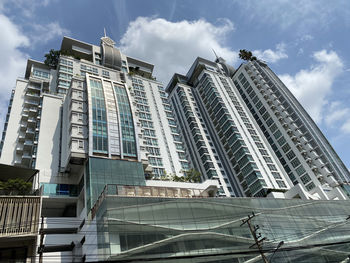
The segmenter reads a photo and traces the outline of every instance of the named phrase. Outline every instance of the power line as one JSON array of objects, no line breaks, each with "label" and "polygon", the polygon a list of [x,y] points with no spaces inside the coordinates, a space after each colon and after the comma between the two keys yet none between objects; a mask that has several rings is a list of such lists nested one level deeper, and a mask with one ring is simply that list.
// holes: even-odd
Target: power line
[{"label": "power line", "polygon": [[[188,255],[180,256],[166,257],[168,258],[162,257],[144,258],[122,259],[117,260],[99,261],[89,261],[85,263],[109,262],[107,263],[116,262],[114,263],[121,262],[145,261],[152,261],[168,259],[176,259],[195,258],[224,256],[239,255],[246,255],[257,254],[260,252],[257,250],[253,250],[249,249],[251,250],[247,250],[232,252],[226,252],[201,255]],[[350,241],[342,241],[339,242],[318,243],[300,246],[293,246],[280,248],[278,252],[285,252],[303,250],[311,249],[316,248],[321,248],[336,245],[340,245],[349,244]],[[71,258],[72,257],[81,258],[81,256],[75,255],[64,255],[56,256],[52,255],[48,255],[44,258],[56,258],[67,257]],[[86,254],[86,256],[111,256],[111,254],[101,253],[95,253],[91,254]],[[275,249],[263,249],[262,252],[267,253],[271,253]],[[29,256],[31,258],[35,258],[39,256]],[[348,256],[344,257],[347,258]]]}]

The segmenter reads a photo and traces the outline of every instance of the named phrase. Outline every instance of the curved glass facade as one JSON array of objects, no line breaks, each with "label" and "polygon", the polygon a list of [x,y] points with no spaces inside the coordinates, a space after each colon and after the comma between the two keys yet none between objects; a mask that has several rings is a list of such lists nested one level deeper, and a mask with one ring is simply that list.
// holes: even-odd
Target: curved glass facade
[{"label": "curved glass facade", "polygon": [[247,224],[241,225],[242,221],[254,212],[255,216],[251,221],[252,225],[259,225],[258,233],[267,239],[263,243],[263,250],[267,258],[271,259],[272,254],[280,242],[285,242],[275,254],[272,262],[341,262],[348,258],[350,244],[350,224],[346,219],[350,213],[350,203],[346,201],[311,201],[258,198],[187,198],[127,197],[109,195],[102,203],[97,214],[99,255],[104,259],[122,260],[141,259],[156,262],[172,259],[176,262],[244,262],[263,262],[256,247],[250,247],[255,243]]}]

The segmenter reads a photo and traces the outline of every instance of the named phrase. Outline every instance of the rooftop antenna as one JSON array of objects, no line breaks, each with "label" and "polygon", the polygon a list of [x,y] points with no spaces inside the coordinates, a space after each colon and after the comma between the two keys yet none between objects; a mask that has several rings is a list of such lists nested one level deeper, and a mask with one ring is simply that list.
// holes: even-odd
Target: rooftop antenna
[{"label": "rooftop antenna", "polygon": [[104,37],[106,37],[106,29],[104,27]]},{"label": "rooftop antenna", "polygon": [[219,58],[214,49],[212,47],[212,50],[217,60],[219,59]]}]

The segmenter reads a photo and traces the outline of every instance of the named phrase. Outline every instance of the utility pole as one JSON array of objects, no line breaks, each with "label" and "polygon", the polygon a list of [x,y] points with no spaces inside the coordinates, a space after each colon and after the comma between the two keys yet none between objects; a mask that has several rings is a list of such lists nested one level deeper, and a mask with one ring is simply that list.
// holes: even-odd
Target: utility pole
[{"label": "utility pole", "polygon": [[39,263],[42,263],[43,261],[43,245],[44,235],[43,231],[44,225],[44,218],[42,215],[41,222],[41,227],[39,232],[40,234],[40,245],[38,249],[39,257]]},{"label": "utility pole", "polygon": [[269,262],[264,254],[262,246],[263,241],[267,239],[264,237],[262,238],[260,233],[257,234],[257,230],[259,229],[259,225],[252,225],[251,220],[251,219],[255,217],[254,211],[253,213],[252,211],[252,215],[248,215],[248,219],[243,219],[242,222],[241,226],[242,226],[247,223],[247,224],[252,235],[254,239],[255,243],[256,244],[251,245],[250,248],[257,246],[264,263],[269,263]]}]

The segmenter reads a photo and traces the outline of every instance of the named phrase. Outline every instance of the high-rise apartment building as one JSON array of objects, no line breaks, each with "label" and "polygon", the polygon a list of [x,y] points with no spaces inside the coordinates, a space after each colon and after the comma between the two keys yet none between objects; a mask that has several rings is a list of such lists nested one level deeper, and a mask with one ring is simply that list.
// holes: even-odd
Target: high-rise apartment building
[{"label": "high-rise apartment building", "polygon": [[[1,159],[3,163],[40,169],[49,176],[66,173],[72,166],[81,164],[90,156],[142,162],[147,175],[157,177],[167,174],[181,175],[189,166],[171,109],[162,85],[152,75],[153,65],[127,56],[114,47],[114,42],[107,37],[102,37],[100,46],[90,45],[64,36],[61,47],[61,53],[57,68],[53,69],[40,62],[28,60],[25,78],[19,79],[11,99],[9,110],[13,108],[6,120],[3,138],[3,147]],[[7,128],[12,131],[6,134]]]},{"label": "high-rise apartment building", "polygon": [[181,128],[186,146],[193,165],[208,178],[218,178],[222,186],[222,192],[231,196],[265,196],[270,192],[288,190],[291,186],[290,180],[283,175],[283,169],[262,133],[255,123],[248,109],[235,88],[231,79],[224,74],[219,64],[198,57],[185,77],[176,73],[167,87],[167,91]]},{"label": "high-rise apartment building", "polygon": [[288,89],[282,82],[264,62],[258,60],[242,64],[231,76],[237,89],[266,138],[275,152],[293,184],[305,189],[312,195],[322,199],[342,199],[349,195],[347,184],[350,182],[350,173],[320,130],[308,114]]},{"label": "high-rise apartment building", "polygon": [[299,197],[315,199],[348,199],[349,172],[321,132],[306,112],[275,74],[261,61],[250,62],[241,65],[236,71],[221,58],[213,62],[198,57],[185,77],[176,73],[166,88],[183,134],[185,145],[190,158],[194,166],[209,178],[218,177],[222,187],[222,192],[229,192],[231,196],[265,196],[271,192],[285,192],[285,197]]}]

